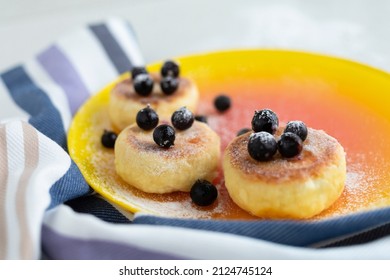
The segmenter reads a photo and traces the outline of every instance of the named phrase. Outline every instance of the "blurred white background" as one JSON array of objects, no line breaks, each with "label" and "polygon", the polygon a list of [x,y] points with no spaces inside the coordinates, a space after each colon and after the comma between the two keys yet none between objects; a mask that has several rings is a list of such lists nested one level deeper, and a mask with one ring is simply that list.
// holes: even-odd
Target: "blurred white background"
[{"label": "blurred white background", "polygon": [[192,53],[224,49],[255,47],[278,48],[305,50],[330,54],[353,59],[390,71],[390,0],[275,0],[271,1],[261,0],[137,0],[71,0],[61,1],[39,0],[30,1],[14,0],[0,0],[0,71],[29,58],[61,36],[84,24],[103,20],[110,17],[118,17],[126,19],[131,23],[138,36],[140,45],[147,62]]}]

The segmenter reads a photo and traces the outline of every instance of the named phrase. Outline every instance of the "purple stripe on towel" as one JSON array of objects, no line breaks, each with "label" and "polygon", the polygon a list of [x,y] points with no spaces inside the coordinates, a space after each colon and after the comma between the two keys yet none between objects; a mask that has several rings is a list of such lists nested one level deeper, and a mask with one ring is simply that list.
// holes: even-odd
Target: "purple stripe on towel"
[{"label": "purple stripe on towel", "polygon": [[178,256],[140,248],[132,245],[105,240],[89,239],[80,239],[63,235],[56,232],[47,226],[43,225],[42,228],[42,243],[43,251],[47,258],[51,259],[64,260],[84,259],[85,260],[122,260],[126,259],[141,260],[165,260],[163,259],[174,260],[180,259]]},{"label": "purple stripe on towel", "polygon": [[81,79],[77,71],[69,60],[63,52],[56,46],[52,46],[37,56],[38,61],[40,62],[43,67],[52,78],[65,91],[72,114],[74,114],[77,110],[83,103],[83,102],[89,98],[89,93],[87,88]]}]

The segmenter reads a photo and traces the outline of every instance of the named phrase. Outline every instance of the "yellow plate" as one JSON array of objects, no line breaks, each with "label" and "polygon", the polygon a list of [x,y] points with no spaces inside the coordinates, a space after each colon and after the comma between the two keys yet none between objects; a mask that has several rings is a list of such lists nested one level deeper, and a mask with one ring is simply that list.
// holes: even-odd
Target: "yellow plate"
[{"label": "yellow plate", "polygon": [[[320,55],[299,52],[266,50],[239,50],[211,53],[177,58],[181,66],[182,74],[195,80],[201,93],[201,101],[197,113],[208,115],[209,125],[221,135],[223,149],[241,127],[250,127],[251,118],[255,109],[270,108],[276,112],[282,122],[295,119],[303,120],[311,127],[324,130],[339,140],[346,150],[348,169],[346,188],[339,200],[329,209],[318,215],[315,219],[336,216],[390,205],[389,171],[390,145],[386,144],[390,136],[390,111],[387,106],[390,102],[390,77],[387,73],[347,60]],[[112,129],[107,110],[110,91],[118,80],[129,78],[127,73],[94,96],[80,108],[71,125],[68,138],[69,152],[89,184],[97,192],[109,200],[132,212],[140,211],[170,217],[210,218],[227,219],[257,219],[239,208],[231,201],[224,187],[222,174],[216,181],[219,191],[218,200],[213,206],[202,208],[193,205],[187,193],[177,193],[164,195],[146,194],[126,184],[115,174],[113,150],[102,147],[100,139],[104,129]],[[218,114],[212,106],[213,98],[221,92],[230,95],[233,101],[233,107],[225,114]],[[149,71],[158,71],[161,64],[157,63],[148,67]]]}]

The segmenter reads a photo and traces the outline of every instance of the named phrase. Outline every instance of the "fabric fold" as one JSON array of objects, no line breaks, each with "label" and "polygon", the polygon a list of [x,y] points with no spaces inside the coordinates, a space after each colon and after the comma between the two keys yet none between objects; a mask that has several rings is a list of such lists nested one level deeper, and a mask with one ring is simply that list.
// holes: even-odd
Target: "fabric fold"
[{"label": "fabric fold", "polygon": [[36,259],[40,258],[41,226],[45,212],[50,203],[51,198],[49,194],[51,187],[64,175],[71,165],[70,157],[60,146],[39,132],[29,124],[23,121],[13,121],[0,125],[0,141],[1,151],[0,168],[2,176],[0,190],[3,195],[0,201],[0,229],[0,258],[5,259]]},{"label": "fabric fold", "polygon": [[[73,199],[84,197],[92,192],[76,165],[67,154],[67,133],[72,117],[86,100],[123,72],[131,69],[132,65],[143,64],[143,59],[127,22],[119,19],[111,19],[105,22],[84,27],[64,36],[26,63],[15,67],[0,74],[2,100],[7,100],[16,109],[8,110],[13,115],[6,115],[2,120],[0,131],[1,152],[0,205],[0,227],[0,259],[39,259],[41,255],[41,229],[43,216],[46,211]],[[97,34],[93,31],[97,26],[104,31]],[[126,35],[129,39],[117,39]],[[28,123],[21,121],[27,119]],[[116,30],[121,30],[118,35]]]}]

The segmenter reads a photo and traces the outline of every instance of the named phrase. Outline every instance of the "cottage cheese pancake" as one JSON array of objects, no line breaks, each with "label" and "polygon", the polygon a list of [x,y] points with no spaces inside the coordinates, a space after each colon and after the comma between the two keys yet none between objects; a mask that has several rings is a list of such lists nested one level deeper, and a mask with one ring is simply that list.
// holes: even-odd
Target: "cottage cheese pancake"
[{"label": "cottage cheese pancake", "polygon": [[129,78],[122,81],[117,84],[112,91],[110,96],[109,107],[108,105],[110,119],[112,123],[119,131],[124,129],[125,127],[134,123],[136,119],[136,113],[148,104],[156,111],[161,118],[169,118],[174,111],[181,107],[185,106],[190,110],[194,112],[198,103],[199,94],[195,83],[190,79],[183,77],[178,77],[178,88],[173,94],[167,95],[162,92],[160,85],[161,78],[160,74],[152,73],[150,75],[154,82],[153,90],[150,95],[144,96],[137,94],[134,88],[133,79]]},{"label": "cottage cheese pancake", "polygon": [[[121,132],[118,137],[115,144],[115,163],[116,171],[121,178],[129,184],[144,192],[153,193],[168,193],[176,191],[183,191],[188,192],[196,181],[200,179],[212,180],[216,176],[216,172],[218,167],[220,154],[220,140],[218,135],[207,125],[201,122],[195,121],[191,127],[185,130],[177,130],[174,145],[168,148],[163,148],[159,146],[153,141],[153,130],[146,131],[141,129],[135,124],[128,127]],[[163,121],[160,123],[169,123]]]},{"label": "cottage cheese pancake", "polygon": [[[319,213],[334,203],[343,191],[346,178],[346,163],[344,150],[337,140],[328,135],[324,131],[308,128],[308,135],[300,154],[292,158],[283,158],[278,152],[270,161],[256,161],[249,154],[247,149],[250,132],[236,138],[230,143],[225,151],[223,164],[225,179],[225,184],[230,196],[237,205],[256,216],[267,218],[309,218]],[[276,139],[280,137],[284,128],[279,128],[275,135]]]}]

